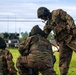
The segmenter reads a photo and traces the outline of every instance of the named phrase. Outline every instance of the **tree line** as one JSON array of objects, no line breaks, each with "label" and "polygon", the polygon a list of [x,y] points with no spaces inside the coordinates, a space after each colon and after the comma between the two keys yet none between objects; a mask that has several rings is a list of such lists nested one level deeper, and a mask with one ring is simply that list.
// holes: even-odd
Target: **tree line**
[{"label": "tree line", "polygon": [[[21,32],[20,42],[27,38],[29,35],[29,33],[27,32]],[[47,39],[50,40],[54,40],[54,36],[53,33],[50,33]]]}]

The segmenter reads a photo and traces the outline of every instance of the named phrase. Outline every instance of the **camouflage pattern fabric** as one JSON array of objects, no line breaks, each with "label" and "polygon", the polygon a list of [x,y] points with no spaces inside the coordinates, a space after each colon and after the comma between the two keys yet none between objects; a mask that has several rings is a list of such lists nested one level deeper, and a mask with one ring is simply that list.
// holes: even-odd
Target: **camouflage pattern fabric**
[{"label": "camouflage pattern fabric", "polygon": [[7,63],[6,59],[2,54],[2,50],[0,50],[0,75],[7,75],[7,70],[8,72],[7,67]]},{"label": "camouflage pattern fabric", "polygon": [[29,66],[28,68],[26,63],[25,65],[25,59],[24,61],[25,57],[23,58],[24,57],[20,55],[17,59],[16,66],[18,70],[18,73],[21,75],[38,75],[38,70],[29,68]]},{"label": "camouflage pattern fabric", "polygon": [[59,60],[60,60],[59,63],[59,67],[62,75],[67,75],[68,71],[67,71],[69,68],[70,63],[72,56],[73,50],[70,49],[72,48],[70,48],[65,44],[61,45],[63,44],[60,44],[59,57],[60,57]]},{"label": "camouflage pattern fabric", "polygon": [[[74,43],[74,40],[75,37],[74,36],[75,33],[72,34],[71,31],[74,27],[75,29],[75,24],[73,18],[63,10],[61,9],[57,9],[59,10],[53,10],[51,13],[51,15],[48,20],[45,26],[44,27],[44,31],[46,35],[45,37],[47,38],[47,37],[51,31],[52,30],[53,30],[55,38],[55,39],[57,42],[60,48],[59,52],[60,56],[59,59],[60,57],[59,62],[59,64],[61,75],[67,75],[69,67],[69,66],[71,59],[72,55],[72,51],[74,51],[76,52],[76,50],[74,50],[73,46],[72,45],[72,40]],[[73,32],[75,32],[74,30]]]},{"label": "camouflage pattern fabric", "polygon": [[[39,70],[42,74],[43,75],[50,75],[51,72],[52,75],[56,75],[56,74],[53,68],[53,54],[50,42],[44,38],[39,35],[35,35],[30,37],[29,37],[23,42],[19,44],[19,50],[22,54],[23,53],[21,58],[18,59],[18,62],[24,64],[24,66],[34,69],[35,69]],[[19,67],[19,73],[21,71]],[[26,54],[27,51],[27,56]],[[17,66],[18,68],[18,65]]]},{"label": "camouflage pattern fabric", "polygon": [[[0,54],[1,52],[0,59],[0,75],[17,75],[16,72],[17,74],[16,68],[15,70],[14,64],[12,60],[13,56],[12,58],[12,55],[8,50],[0,49]],[[1,60],[2,60],[2,61],[1,62]]]}]

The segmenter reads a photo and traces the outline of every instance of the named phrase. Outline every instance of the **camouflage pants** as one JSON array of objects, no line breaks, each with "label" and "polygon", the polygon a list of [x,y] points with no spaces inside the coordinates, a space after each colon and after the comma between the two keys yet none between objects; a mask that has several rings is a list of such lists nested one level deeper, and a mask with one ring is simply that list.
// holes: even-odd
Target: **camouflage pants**
[{"label": "camouflage pants", "polygon": [[61,74],[62,75],[67,75],[70,63],[72,56],[72,52],[73,52],[68,46],[64,44],[60,44],[59,57],[60,57],[59,60],[59,66]]},{"label": "camouflage pants", "polygon": [[7,63],[6,59],[2,54],[0,57],[0,75],[7,75]]},{"label": "camouflage pants", "polygon": [[[56,75],[56,74],[53,68],[53,58],[52,55],[49,53],[44,51],[42,52],[38,50],[32,50],[29,55],[23,57],[23,56],[20,59],[18,59],[18,62],[25,65],[23,65],[30,68],[39,70],[42,73],[42,75]],[[19,67],[16,67],[19,68]],[[21,60],[21,61],[20,60]],[[17,66],[18,66],[18,65]],[[20,69],[21,69],[21,68]],[[21,71],[21,70],[20,70]],[[25,71],[24,72],[25,72]],[[26,74],[25,75],[26,75]]]},{"label": "camouflage pants", "polygon": [[18,70],[18,73],[21,75],[38,75],[38,70],[34,69],[32,69],[28,67],[27,66],[23,61],[22,63],[22,57],[24,56],[19,56],[17,59],[16,66]]}]

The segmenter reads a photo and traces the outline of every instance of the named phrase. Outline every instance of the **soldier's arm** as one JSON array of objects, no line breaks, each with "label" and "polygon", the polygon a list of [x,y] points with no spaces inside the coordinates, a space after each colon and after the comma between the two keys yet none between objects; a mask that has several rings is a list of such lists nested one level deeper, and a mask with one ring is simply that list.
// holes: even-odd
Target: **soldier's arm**
[{"label": "soldier's arm", "polygon": [[25,56],[29,54],[29,48],[31,40],[31,37],[26,38],[28,39],[22,41],[19,45],[18,48],[19,52],[21,55],[25,55]]},{"label": "soldier's arm", "polygon": [[44,33],[45,31],[45,36],[43,37],[47,38],[52,29],[51,30],[51,26],[46,23],[46,24],[43,29]]}]

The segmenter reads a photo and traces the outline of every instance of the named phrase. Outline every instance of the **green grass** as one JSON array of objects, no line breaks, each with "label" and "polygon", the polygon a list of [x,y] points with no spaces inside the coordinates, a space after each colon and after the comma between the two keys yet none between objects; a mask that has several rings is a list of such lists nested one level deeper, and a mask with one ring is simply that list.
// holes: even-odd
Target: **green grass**
[{"label": "green grass", "polygon": [[[68,75],[76,75],[76,53],[74,52],[73,51],[72,61],[71,59],[70,67],[68,73]],[[59,54],[57,51],[54,55],[56,56],[56,62],[54,66],[55,72],[56,70],[57,75],[60,75],[59,68],[58,66],[60,65],[58,65],[59,61],[59,56],[58,58]]]},{"label": "green grass", "polygon": [[[8,50],[12,53],[13,57],[13,61],[15,64],[15,65],[14,65],[17,70],[16,66],[16,62],[16,61],[19,55],[20,55],[17,48],[10,48],[8,49],[7,47],[7,51]],[[17,74],[19,75],[18,72]]]},{"label": "green grass", "polygon": [[[73,53],[73,56],[71,61],[70,66],[68,73],[68,75],[76,75],[76,53]],[[13,57],[13,60],[15,64],[15,68],[16,66],[16,61],[19,55],[18,49],[14,48],[13,49],[11,48],[8,50],[12,53]],[[59,63],[59,56],[58,58],[59,55],[57,51],[54,55],[56,56],[56,60],[57,60],[54,66],[55,72],[56,70],[57,75],[61,75],[59,73],[58,61]],[[41,75],[40,73],[39,75]]]}]

